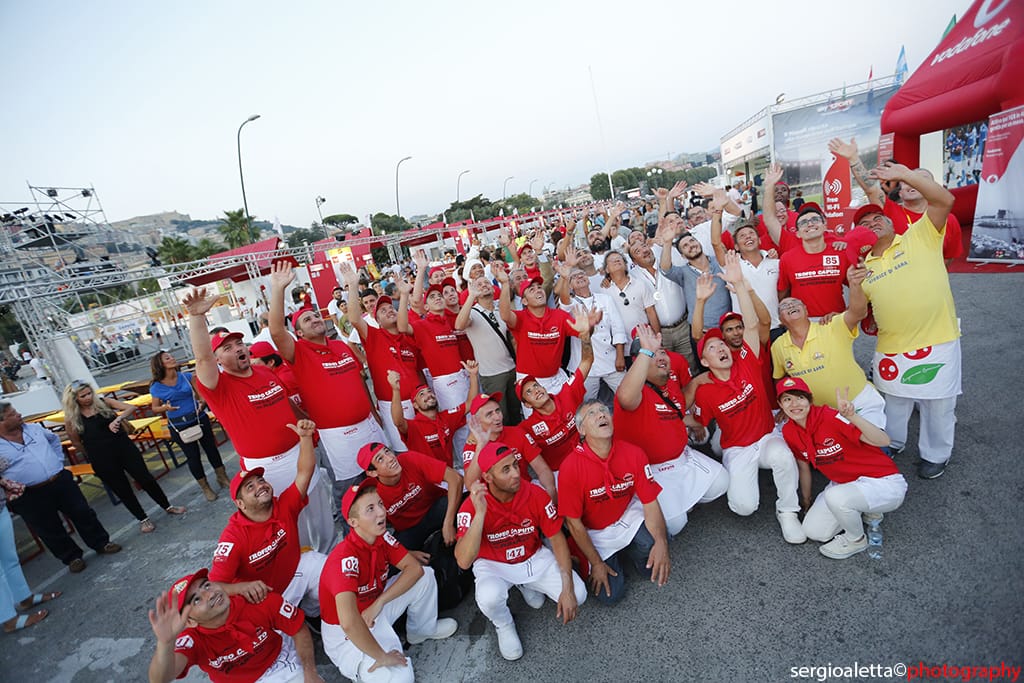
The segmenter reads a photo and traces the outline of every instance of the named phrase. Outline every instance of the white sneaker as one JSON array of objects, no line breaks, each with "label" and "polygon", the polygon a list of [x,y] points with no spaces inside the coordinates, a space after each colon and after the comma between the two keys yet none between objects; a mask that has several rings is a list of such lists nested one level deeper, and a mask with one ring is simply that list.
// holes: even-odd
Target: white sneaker
[{"label": "white sneaker", "polygon": [[512,661],[517,660],[523,656],[523,648],[514,623],[501,627],[496,627],[499,649],[502,656],[505,660]]},{"label": "white sneaker", "polygon": [[457,631],[458,627],[457,621],[451,618],[438,618],[435,629],[432,634],[421,635],[417,634],[407,633],[407,640],[412,645],[419,644],[427,640],[440,640],[445,639],[451,636]]},{"label": "white sneaker", "polygon": [[527,605],[534,609],[540,609],[544,605],[546,597],[544,593],[522,585],[517,585],[518,588],[522,594]]},{"label": "white sneaker", "polygon": [[867,549],[868,545],[866,535],[862,535],[860,539],[852,541],[847,539],[845,532],[836,535],[830,542],[823,545],[819,548],[821,554],[829,558],[839,560],[846,559]]},{"label": "white sneaker", "polygon": [[797,513],[795,512],[777,512],[776,515],[782,531],[785,541],[791,544],[801,544],[808,540],[804,532]]}]

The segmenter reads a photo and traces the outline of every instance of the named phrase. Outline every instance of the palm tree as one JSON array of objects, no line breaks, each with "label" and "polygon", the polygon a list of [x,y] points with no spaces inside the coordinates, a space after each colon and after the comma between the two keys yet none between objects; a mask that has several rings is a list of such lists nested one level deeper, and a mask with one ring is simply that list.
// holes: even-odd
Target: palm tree
[{"label": "palm tree", "polygon": [[206,258],[212,255],[224,251],[225,247],[221,244],[209,238],[201,238],[197,243],[193,249],[193,258],[197,260]]},{"label": "palm tree", "polygon": [[235,211],[225,211],[222,225],[218,228],[229,248],[235,248],[252,243],[259,236],[259,231],[255,228],[250,229],[249,225],[253,217],[246,218],[244,209],[239,209]]},{"label": "palm tree", "polygon": [[162,262],[167,263],[184,263],[193,260],[193,248],[186,239],[175,237],[164,237],[161,242],[158,248],[158,253]]}]

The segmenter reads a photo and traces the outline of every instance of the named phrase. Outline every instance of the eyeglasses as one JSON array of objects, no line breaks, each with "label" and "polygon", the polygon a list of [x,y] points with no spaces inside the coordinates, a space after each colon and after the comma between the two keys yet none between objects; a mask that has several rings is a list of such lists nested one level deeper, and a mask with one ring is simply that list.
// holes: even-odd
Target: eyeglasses
[{"label": "eyeglasses", "polygon": [[630,302],[625,292],[619,291],[619,295],[623,300],[623,305],[627,307],[630,303]]},{"label": "eyeglasses", "polygon": [[814,215],[804,219],[797,222],[796,226],[799,230],[799,228],[806,227],[810,225],[823,223],[824,221],[821,216]]}]

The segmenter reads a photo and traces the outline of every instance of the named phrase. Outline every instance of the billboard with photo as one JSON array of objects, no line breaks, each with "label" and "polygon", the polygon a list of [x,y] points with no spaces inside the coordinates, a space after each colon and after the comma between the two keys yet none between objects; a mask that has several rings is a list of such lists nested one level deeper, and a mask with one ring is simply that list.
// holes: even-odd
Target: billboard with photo
[{"label": "billboard with photo", "polygon": [[986,120],[952,128],[943,131],[943,177],[941,182],[949,189],[978,184],[981,180],[984,149],[988,133],[988,125]]},{"label": "billboard with photo", "polygon": [[1024,185],[1024,150],[1021,143],[1024,138],[1024,106],[991,115],[988,121],[986,132],[987,138],[982,164],[968,260],[1024,263],[1024,194],[1021,190]]},{"label": "billboard with photo", "polygon": [[[821,201],[823,178],[833,159],[826,146],[829,140],[837,136],[845,140],[856,138],[861,158],[870,169],[877,161],[881,114],[890,97],[897,91],[896,86],[887,86],[787,111],[777,112],[772,117],[774,159],[784,168],[784,180],[790,186],[793,197],[799,189],[807,200]],[[857,197],[858,188],[854,188],[854,201],[863,197]]]}]

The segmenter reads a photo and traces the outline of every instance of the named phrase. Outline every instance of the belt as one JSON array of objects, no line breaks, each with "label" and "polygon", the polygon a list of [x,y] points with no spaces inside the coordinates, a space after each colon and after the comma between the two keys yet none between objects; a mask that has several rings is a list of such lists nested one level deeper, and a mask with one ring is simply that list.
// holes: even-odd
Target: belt
[{"label": "belt", "polygon": [[682,318],[673,324],[665,325],[660,326],[663,328],[674,328],[688,322],[686,314]]},{"label": "belt", "polygon": [[40,488],[54,482],[55,480],[63,474],[65,470],[62,470],[55,474],[49,478],[41,482],[34,484],[29,485],[25,485],[25,490],[30,490]]}]

